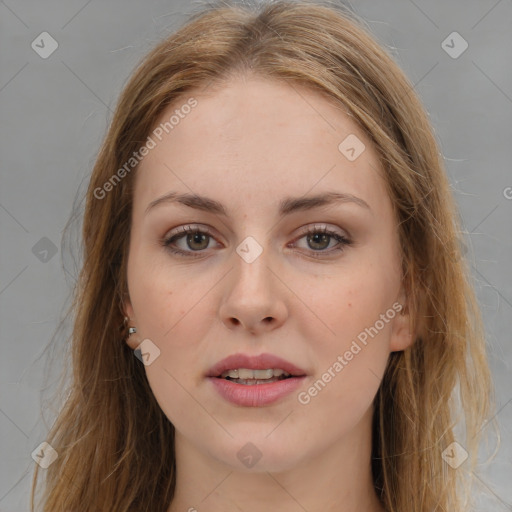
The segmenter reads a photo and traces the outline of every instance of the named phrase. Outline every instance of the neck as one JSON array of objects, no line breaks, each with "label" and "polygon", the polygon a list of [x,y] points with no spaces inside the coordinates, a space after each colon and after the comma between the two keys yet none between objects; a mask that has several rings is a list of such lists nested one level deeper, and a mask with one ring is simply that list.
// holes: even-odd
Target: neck
[{"label": "neck", "polygon": [[375,492],[371,470],[371,414],[368,414],[349,434],[327,449],[301,461],[285,471],[271,472],[263,467],[256,471],[257,465],[249,471],[241,471],[199,451],[176,431],[176,451],[177,481],[175,497],[167,512],[199,511],[218,512],[232,511],[257,512],[263,510],[279,510],[283,512],[296,512],[306,510],[310,512],[384,512]]}]

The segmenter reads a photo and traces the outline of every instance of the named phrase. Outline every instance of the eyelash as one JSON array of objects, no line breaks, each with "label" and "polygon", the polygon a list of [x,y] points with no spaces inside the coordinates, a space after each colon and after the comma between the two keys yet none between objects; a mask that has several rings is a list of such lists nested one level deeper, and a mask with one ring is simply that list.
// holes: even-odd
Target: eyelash
[{"label": "eyelash", "polygon": [[[185,251],[172,247],[171,244],[189,234],[205,234],[214,239],[212,232],[206,227],[192,227],[189,225],[178,228],[178,232],[167,238],[164,238],[161,242],[165,249],[174,254],[185,257],[201,257],[204,250],[196,251]],[[313,227],[305,231],[296,239],[297,241],[308,235],[319,234],[325,234],[330,236],[336,240],[338,244],[334,249],[317,251],[311,250],[313,258],[322,258],[328,255],[344,250],[346,246],[350,246],[353,242],[346,237],[326,227]]]}]

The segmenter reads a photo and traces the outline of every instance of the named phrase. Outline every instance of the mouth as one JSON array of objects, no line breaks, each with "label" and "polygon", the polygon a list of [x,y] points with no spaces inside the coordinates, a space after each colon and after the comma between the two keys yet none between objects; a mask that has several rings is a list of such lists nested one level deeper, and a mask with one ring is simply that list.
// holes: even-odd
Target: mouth
[{"label": "mouth", "polygon": [[206,377],[212,377],[226,379],[234,381],[237,380],[250,385],[253,381],[263,381],[268,384],[272,379],[281,380],[293,377],[299,377],[306,376],[306,371],[286,360],[275,355],[265,353],[255,356],[238,353],[227,357],[217,363],[206,372]]},{"label": "mouth", "polygon": [[293,376],[284,370],[279,368],[275,369],[258,369],[256,370],[244,368],[240,368],[234,369],[227,370],[217,377],[228,380],[237,384],[250,385],[267,384],[291,378]]},{"label": "mouth", "polygon": [[238,406],[257,407],[268,405],[277,401],[290,394],[299,387],[307,376],[306,371],[279,357],[269,354],[262,354],[258,356],[250,356],[243,354],[235,354],[220,361],[210,369],[206,376],[211,382],[215,390],[226,400]]}]

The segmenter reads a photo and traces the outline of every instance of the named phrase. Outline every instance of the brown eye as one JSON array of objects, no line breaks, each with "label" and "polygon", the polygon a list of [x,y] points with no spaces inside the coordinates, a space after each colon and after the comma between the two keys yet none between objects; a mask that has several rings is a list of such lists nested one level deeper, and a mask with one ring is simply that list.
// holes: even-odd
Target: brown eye
[{"label": "brown eye", "polygon": [[307,239],[308,243],[312,249],[317,250],[321,250],[326,249],[329,245],[333,237],[330,235],[323,233],[316,233],[311,235],[307,235]]},{"label": "brown eye", "polygon": [[[316,258],[320,258],[344,250],[346,246],[352,245],[352,241],[338,232],[325,227],[314,227],[308,229],[298,240],[306,239],[307,248],[305,248],[310,255]],[[338,243],[333,246],[331,244],[333,241]]]},{"label": "brown eye", "polygon": [[[194,250],[199,250],[206,249],[209,244],[209,235],[204,234],[199,232],[191,234],[187,234],[185,239],[188,247]],[[194,245],[198,243],[198,246]],[[206,239],[206,244],[204,243]]]},{"label": "brown eye", "polygon": [[[202,228],[189,226],[185,226],[178,229],[176,233],[170,236],[163,241],[163,246],[172,253],[187,256],[198,256],[201,254],[192,254],[195,252],[201,252],[208,248],[210,240],[214,238],[207,228]],[[181,247],[175,245],[183,240]]]}]

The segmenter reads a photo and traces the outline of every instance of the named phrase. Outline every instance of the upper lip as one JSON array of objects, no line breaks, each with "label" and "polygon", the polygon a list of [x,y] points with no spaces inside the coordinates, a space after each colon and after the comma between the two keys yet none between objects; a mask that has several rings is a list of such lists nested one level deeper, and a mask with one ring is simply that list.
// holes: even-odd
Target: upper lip
[{"label": "upper lip", "polygon": [[281,369],[293,376],[302,376],[306,375],[306,371],[296,366],[290,362],[272,354],[264,353],[257,356],[252,356],[238,353],[229,356],[218,362],[208,370],[207,377],[218,377],[226,370],[243,368],[256,370],[259,369]]}]

